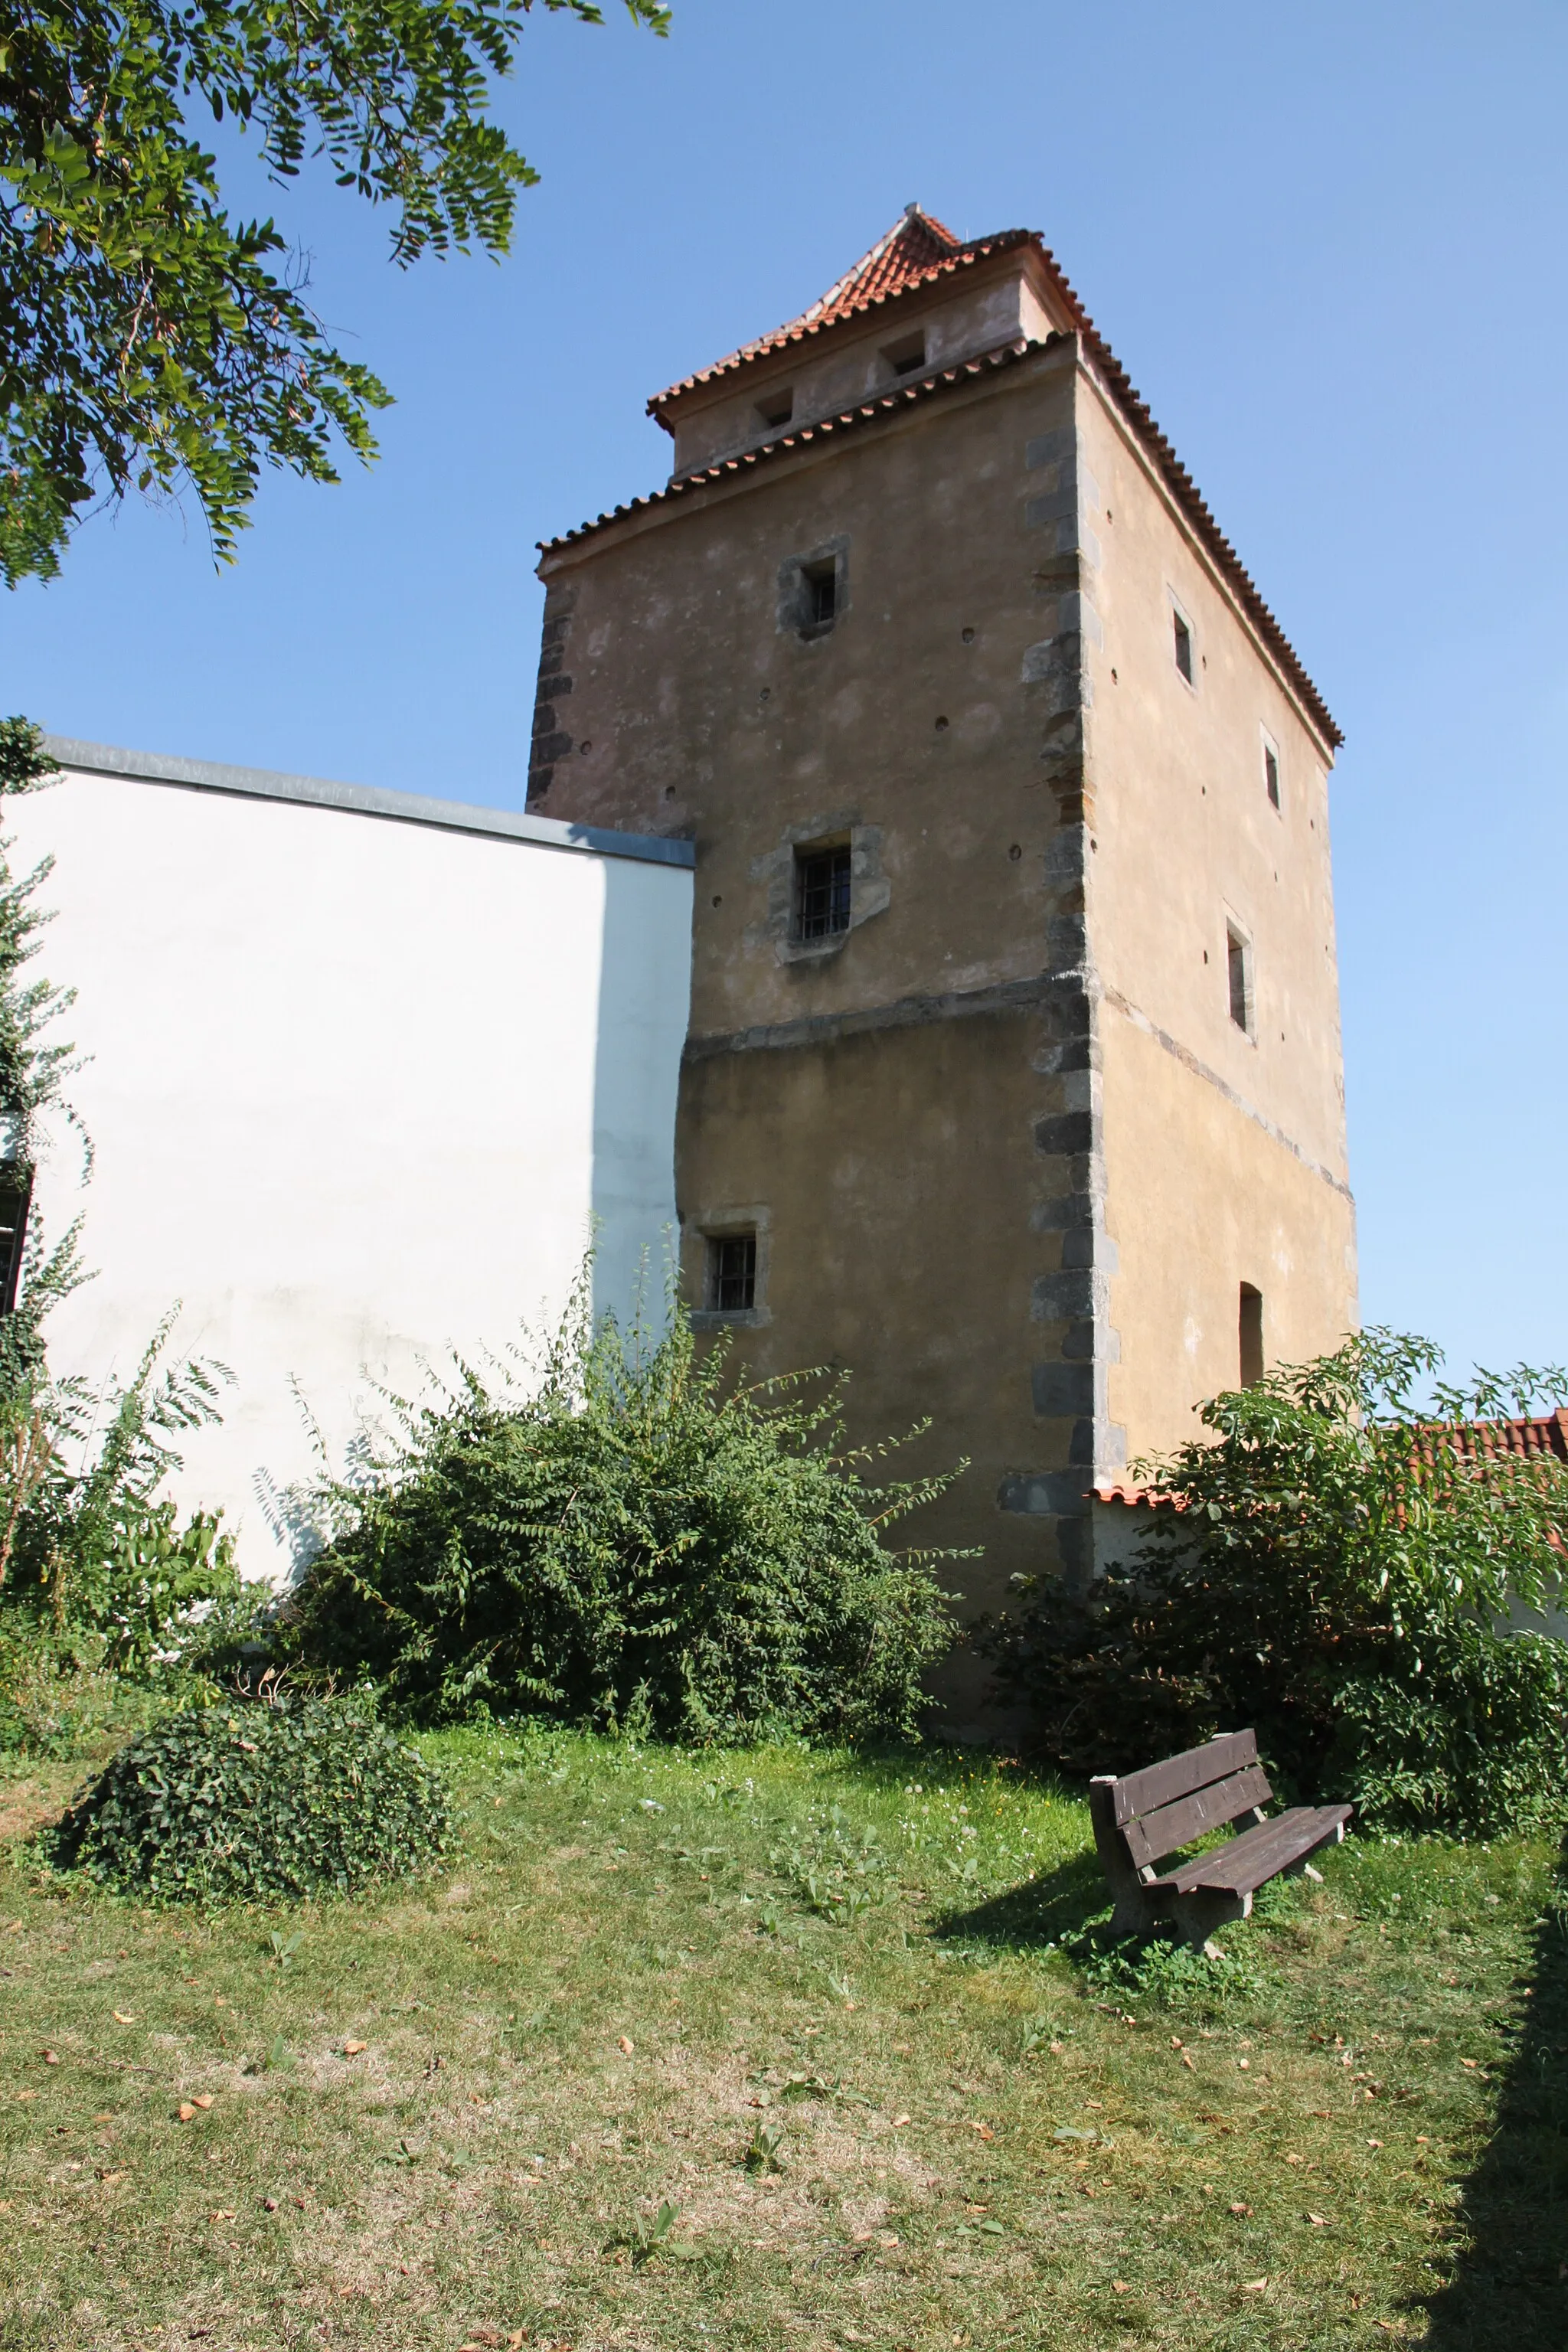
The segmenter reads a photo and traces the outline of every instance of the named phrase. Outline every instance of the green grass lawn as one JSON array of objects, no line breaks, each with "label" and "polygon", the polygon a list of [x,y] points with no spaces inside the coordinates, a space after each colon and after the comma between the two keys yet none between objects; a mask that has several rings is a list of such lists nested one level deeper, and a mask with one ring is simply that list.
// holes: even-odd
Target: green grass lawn
[{"label": "green grass lawn", "polygon": [[1553,1852],[1543,1846],[1348,1845],[1222,1938],[1233,1958],[1215,1980],[1119,1990],[1056,1946],[1103,1904],[1083,1806],[1012,1768],[931,1750],[878,1764],[787,1750],[691,1756],[570,1738],[529,1743],[501,1737],[428,1740],[458,1778],[463,1846],[440,1877],[374,1901],[209,1916],[153,1912],[50,1878],[24,1841],[80,1772],[30,1765],[0,1784],[0,2223],[5,2347],[539,2347],[694,2352],[733,2347],[1337,2346],[1408,2343],[1534,2352],[1568,2346],[1568,1962]]}]

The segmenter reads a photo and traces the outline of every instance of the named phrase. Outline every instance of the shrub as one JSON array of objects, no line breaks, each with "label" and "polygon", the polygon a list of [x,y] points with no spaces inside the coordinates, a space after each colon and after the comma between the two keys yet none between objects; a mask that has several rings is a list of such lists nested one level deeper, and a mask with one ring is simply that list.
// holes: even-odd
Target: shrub
[{"label": "shrub", "polygon": [[374,1880],[402,1876],[433,1862],[449,1843],[451,1816],[441,1777],[353,1701],[309,1698],[270,1705],[208,1706],[166,1717],[124,1748],[68,1811],[55,1835],[52,1858],[124,1891],[174,1900],[295,1899],[324,1892],[349,1893]]},{"label": "shrub", "polygon": [[873,1488],[859,1475],[867,1457],[841,1452],[837,1385],[814,1405],[797,1402],[797,1382],[730,1385],[723,1340],[700,1358],[688,1318],[679,1308],[656,1346],[607,1322],[595,1331],[583,1285],[528,1390],[502,1368],[493,1387],[470,1368],[423,1408],[401,1407],[400,1440],[358,1486],[332,1490],[339,1532],[292,1594],[289,1641],[306,1667],[374,1681],[395,1708],[426,1721],[491,1713],[642,1728],[660,1737],[721,1740],[779,1733],[849,1738],[912,1732],[922,1703],[920,1678],[952,1639],[929,1554],[891,1554],[881,1540],[888,1526],[942,1489],[942,1478]]},{"label": "shrub", "polygon": [[1054,1584],[1037,1587],[1022,1614],[987,1636],[1005,1686],[1034,1704],[1047,1751],[1078,1771],[1124,1770],[1232,1727],[1252,1726],[1284,1790],[1301,1798],[1349,1797],[1367,1822],[1478,1833],[1557,1818],[1568,1795],[1568,1654],[1559,1643],[1498,1631],[1515,1600],[1540,1610],[1560,1593],[1562,1556],[1552,1539],[1568,1523],[1568,1480],[1561,1465],[1479,1447],[1473,1425],[1563,1389],[1563,1375],[1521,1371],[1461,1391],[1437,1382],[1432,1410],[1417,1408],[1415,1392],[1442,1362],[1429,1343],[1371,1330],[1309,1365],[1279,1368],[1255,1387],[1218,1396],[1200,1410],[1207,1436],[1138,1470],[1181,1507],[1161,1512],[1138,1561],[1108,1573],[1085,1604]]}]

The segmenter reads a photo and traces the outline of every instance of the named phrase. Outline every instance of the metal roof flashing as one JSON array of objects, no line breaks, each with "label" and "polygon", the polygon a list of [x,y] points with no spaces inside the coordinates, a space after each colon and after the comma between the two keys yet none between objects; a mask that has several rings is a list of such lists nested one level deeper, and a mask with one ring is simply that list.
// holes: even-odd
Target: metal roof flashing
[{"label": "metal roof flashing", "polygon": [[134,751],[48,735],[45,746],[62,769],[177,787],[328,809],[447,831],[690,869],[696,861],[691,841],[627,834],[515,812],[390,792],[371,787]]}]

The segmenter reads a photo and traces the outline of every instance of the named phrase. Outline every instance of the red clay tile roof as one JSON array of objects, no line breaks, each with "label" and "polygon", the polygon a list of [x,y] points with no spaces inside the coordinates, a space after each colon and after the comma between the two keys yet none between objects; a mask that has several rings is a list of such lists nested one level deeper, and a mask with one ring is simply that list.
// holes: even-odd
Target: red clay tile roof
[{"label": "red clay tile roof", "polygon": [[1018,230],[966,245],[942,224],[911,205],[888,232],[816,301],[797,318],[653,396],[647,403],[648,414],[658,415],[667,402],[763,355],[784,347],[904,290],[928,282],[961,261],[972,261],[1011,242],[1023,241],[1030,233]]},{"label": "red clay tile roof", "polygon": [[[1172,494],[1236,593],[1239,602],[1331,748],[1345,739],[1288,638],[1169,443],[1037,232],[1016,229],[965,243],[916,206],[802,317],[649,400],[650,415],[676,395],[876,305],[888,304],[993,254],[1028,246],[1037,252],[1083,345]],[[810,444],[818,437],[887,415],[909,399],[951,389],[979,375],[986,364],[1002,364],[1055,343],[1055,335],[1045,343],[1019,342],[863,403],[835,416],[786,431],[751,451],[671,480],[665,489],[627,502],[540,545],[545,555],[572,544],[628,514],[665,503],[688,489],[735,478],[764,459]]]},{"label": "red clay tile roof", "polygon": [[1452,1442],[1459,1454],[1472,1458],[1493,1460],[1510,1456],[1523,1460],[1551,1460],[1568,1463],[1568,1412],[1560,1407],[1548,1415],[1435,1426],[1433,1435]]}]

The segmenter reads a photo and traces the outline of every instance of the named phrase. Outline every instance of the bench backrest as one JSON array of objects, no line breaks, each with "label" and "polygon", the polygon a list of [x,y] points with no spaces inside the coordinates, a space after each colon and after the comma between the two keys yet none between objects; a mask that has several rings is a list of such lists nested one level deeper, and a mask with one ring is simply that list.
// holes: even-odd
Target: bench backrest
[{"label": "bench backrest", "polygon": [[1091,1803],[1097,1828],[1116,1832],[1136,1869],[1148,1868],[1205,1833],[1271,1801],[1273,1792],[1258,1762],[1255,1733],[1247,1731],[1220,1735],[1208,1743],[1125,1777],[1099,1776],[1091,1784]]}]

